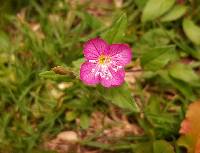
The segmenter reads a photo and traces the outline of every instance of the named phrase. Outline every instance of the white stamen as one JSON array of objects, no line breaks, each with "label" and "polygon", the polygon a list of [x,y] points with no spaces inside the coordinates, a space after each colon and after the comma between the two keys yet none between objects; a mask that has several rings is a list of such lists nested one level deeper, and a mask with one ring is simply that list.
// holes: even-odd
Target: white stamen
[{"label": "white stamen", "polygon": [[[124,68],[120,65],[117,65],[117,62],[116,61],[112,61],[111,63],[112,65],[111,67],[116,73],[119,69]],[[118,54],[117,53],[117,55],[118,55]]]},{"label": "white stamen", "polygon": [[95,63],[95,64],[99,61],[95,60],[89,60],[90,63]]},{"label": "white stamen", "polygon": [[119,58],[118,59],[122,57],[120,54],[116,54],[115,57],[115,58]]}]

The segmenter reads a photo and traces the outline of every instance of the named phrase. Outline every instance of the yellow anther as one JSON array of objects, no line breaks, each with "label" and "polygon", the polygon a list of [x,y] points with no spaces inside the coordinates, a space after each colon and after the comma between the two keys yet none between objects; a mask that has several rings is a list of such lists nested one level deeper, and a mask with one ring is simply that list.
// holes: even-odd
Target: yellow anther
[{"label": "yellow anther", "polygon": [[110,62],[110,57],[109,56],[101,55],[98,60],[99,64],[105,64]]}]

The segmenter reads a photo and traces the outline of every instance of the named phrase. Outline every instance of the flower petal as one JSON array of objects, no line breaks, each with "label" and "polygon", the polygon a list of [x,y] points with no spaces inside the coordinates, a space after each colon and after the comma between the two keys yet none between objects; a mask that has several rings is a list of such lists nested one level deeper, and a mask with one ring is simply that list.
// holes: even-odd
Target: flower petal
[{"label": "flower petal", "polygon": [[109,73],[110,71],[111,77],[109,79],[105,78],[102,78],[101,76],[101,84],[105,87],[109,87],[107,88],[117,86],[121,85],[124,81],[125,76],[125,72],[124,69],[121,69],[116,72],[117,71],[115,71],[111,68],[109,68]]},{"label": "flower petal", "polygon": [[95,63],[86,62],[81,65],[80,74],[80,78],[85,84],[90,85],[94,85],[99,83],[100,79],[99,80],[99,75],[96,75],[96,71],[98,71],[97,68],[98,70],[98,65],[94,64]]},{"label": "flower petal", "polygon": [[114,65],[115,64],[119,66],[124,66],[130,62],[132,57],[132,55],[131,48],[126,44],[113,44],[111,45],[110,46],[108,52],[106,54],[110,55],[112,59],[111,59]]},{"label": "flower petal", "polygon": [[95,38],[90,40],[84,44],[84,50],[83,50],[85,58],[88,60],[93,60],[98,58],[101,53],[108,49],[109,46],[108,45],[105,41],[99,38]]}]

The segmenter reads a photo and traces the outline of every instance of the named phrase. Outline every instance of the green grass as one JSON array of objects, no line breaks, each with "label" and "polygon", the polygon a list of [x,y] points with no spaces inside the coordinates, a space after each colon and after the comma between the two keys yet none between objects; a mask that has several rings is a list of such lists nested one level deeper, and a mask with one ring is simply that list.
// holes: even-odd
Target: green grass
[{"label": "green grass", "polygon": [[[81,144],[104,150],[116,152],[150,153],[152,143],[159,146],[160,142],[155,140],[164,140],[169,142],[175,149],[177,153],[181,152],[176,145],[180,123],[184,117],[185,112],[188,104],[200,98],[200,79],[199,75],[200,65],[200,46],[192,42],[185,34],[182,27],[183,18],[189,17],[196,23],[200,22],[198,1],[184,2],[188,7],[188,13],[175,21],[165,22],[161,22],[158,18],[148,22],[141,22],[142,12],[147,0],[125,0],[121,8],[116,8],[114,4],[95,6],[97,12],[99,7],[106,13],[102,16],[96,17],[86,11],[90,2],[86,4],[75,4],[62,0],[52,1],[48,0],[42,1],[10,1],[4,3],[0,10],[1,15],[0,46],[0,152],[8,153],[43,152],[43,143],[53,137],[58,133],[65,130],[87,130],[91,113],[95,111],[109,112],[108,106],[110,106],[114,95],[114,101],[113,103],[125,109],[124,113],[137,122],[138,125],[144,129],[144,135],[138,138],[138,136],[132,136],[130,140],[128,138],[121,142],[110,150],[109,144],[98,144],[95,140],[85,141]],[[125,104],[128,100],[129,92],[125,92],[128,88],[116,90],[108,92],[100,87],[89,87],[84,85],[78,78],[80,64],[83,60],[82,47],[83,43],[89,39],[100,36],[111,42],[122,42],[127,43],[133,48],[133,56],[132,63],[127,68],[127,72],[136,65],[136,61],[140,60],[142,68],[142,74],[136,81],[134,86],[128,83],[132,94],[132,98],[139,104],[140,112],[134,112],[134,110],[126,110],[130,106]],[[62,66],[65,70],[65,76],[56,74],[50,69],[56,66]],[[64,90],[60,89],[58,85],[63,82],[67,83],[68,87]],[[81,118],[80,125],[73,121],[77,118]],[[142,151],[144,145],[147,145],[146,150]],[[12,9],[16,5],[16,10]],[[114,34],[114,38],[110,38]]]}]

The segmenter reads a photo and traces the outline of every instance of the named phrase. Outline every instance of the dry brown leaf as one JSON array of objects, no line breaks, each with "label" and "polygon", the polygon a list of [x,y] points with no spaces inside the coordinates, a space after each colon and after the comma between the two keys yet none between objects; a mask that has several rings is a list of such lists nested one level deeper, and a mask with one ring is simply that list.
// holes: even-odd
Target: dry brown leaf
[{"label": "dry brown leaf", "polygon": [[[102,112],[98,111],[92,113],[90,121],[90,125],[88,129],[84,130],[80,130],[76,132],[74,131],[67,131],[59,133],[56,138],[46,143],[45,142],[45,147],[51,150],[55,150],[59,153],[67,153],[68,151],[72,151],[72,150],[78,153],[100,153],[102,152],[98,149],[94,149],[96,150],[83,146],[81,146],[78,142],[92,136],[92,137],[95,136],[94,141],[95,141],[106,144],[110,144],[115,143],[121,138],[127,136],[141,135],[143,134],[143,130],[135,123],[133,123],[129,121],[127,116],[119,109],[113,106],[110,106],[110,112],[106,114]],[[94,136],[98,133],[95,132],[100,131],[100,135]],[[78,125],[80,121],[78,118],[76,121]]]},{"label": "dry brown leaf", "polygon": [[62,132],[57,135],[57,139],[62,141],[71,142],[69,143],[74,143],[78,142],[78,136],[76,132],[72,131],[66,131]]},{"label": "dry brown leaf", "polygon": [[129,85],[130,83],[130,85],[133,89],[136,82],[136,79],[140,77],[142,74],[142,69],[140,65],[140,61],[138,60],[134,63],[132,63],[134,64],[129,66],[131,66],[131,70],[130,68],[126,73],[125,80]]},{"label": "dry brown leaf", "polygon": [[44,146],[46,148],[49,150],[53,150],[58,152],[59,153],[66,153],[73,150],[76,151],[77,147],[78,137],[77,133],[73,131],[66,131],[59,133],[56,138],[50,141],[45,143]]},{"label": "dry brown leaf", "polygon": [[179,145],[187,148],[188,153],[200,153],[200,100],[189,105],[186,115],[185,120],[182,122],[180,131],[181,136],[178,141]]},{"label": "dry brown leaf", "polygon": [[97,141],[104,143],[110,143],[112,142],[108,142],[110,138],[115,138],[116,140],[119,138],[124,137],[128,135],[141,135],[143,134],[143,130],[136,124],[134,123],[130,123],[127,116],[123,114],[123,112],[119,109],[115,107],[111,106],[110,107],[110,113],[106,115],[101,112],[96,112],[92,113],[92,115],[90,124],[90,128],[87,130],[86,137],[92,135],[98,130],[102,130],[102,131],[101,135],[97,138]]},{"label": "dry brown leaf", "polygon": [[123,0],[114,0],[115,6],[118,8],[122,8],[123,2]]}]

